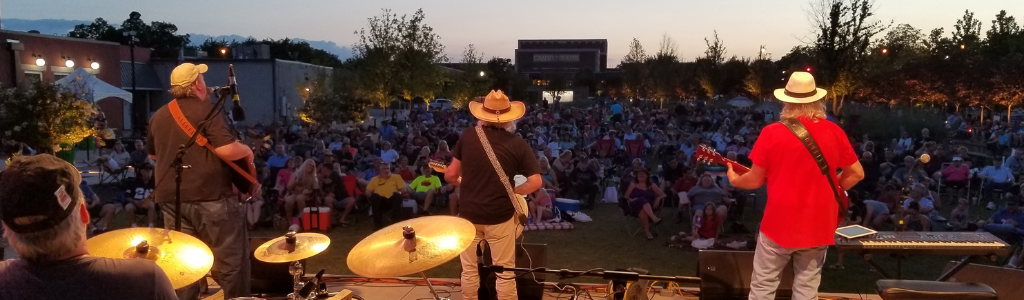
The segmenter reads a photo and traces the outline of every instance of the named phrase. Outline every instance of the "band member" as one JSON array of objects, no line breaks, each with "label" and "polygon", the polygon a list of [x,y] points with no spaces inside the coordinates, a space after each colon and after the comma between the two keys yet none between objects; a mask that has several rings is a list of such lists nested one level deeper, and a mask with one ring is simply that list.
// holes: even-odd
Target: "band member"
[{"label": "band member", "polygon": [[[210,121],[203,135],[214,148],[213,152],[197,145],[187,150],[182,159],[183,164],[191,167],[183,171],[181,185],[181,232],[197,237],[210,247],[215,257],[212,273],[214,278],[224,289],[226,298],[250,296],[250,252],[242,207],[233,191],[231,179],[233,170],[220,158],[230,161],[245,159],[251,162],[253,157],[252,149],[237,141],[231,134],[223,115],[216,115]],[[179,126],[166,105],[155,112],[150,122],[146,149],[156,162],[156,180],[155,199],[159,202],[167,228],[175,228],[175,173],[172,164],[179,146],[185,144],[191,138]],[[198,126],[213,107],[203,74],[208,70],[207,65],[184,63],[174,69],[170,75],[171,92],[185,118],[194,126]],[[199,286],[194,284],[178,290],[179,299],[199,299]]]},{"label": "band member", "polygon": [[[459,214],[476,226],[476,236],[471,246],[461,255],[462,271],[461,278],[463,299],[477,300],[480,281],[477,266],[476,248],[480,240],[486,240],[490,247],[493,264],[514,268],[515,250],[515,239],[524,227],[515,216],[517,212],[508,193],[486,153],[475,129],[466,129],[453,149],[453,159],[445,175],[446,181],[460,187]],[[522,195],[529,194],[541,187],[540,169],[527,142],[514,134],[517,120],[525,114],[525,105],[518,101],[511,101],[500,91],[491,91],[482,102],[470,102],[469,111],[479,120],[477,126],[482,128],[497,160],[511,184],[514,176],[518,174],[527,177],[526,183],[514,187],[514,193]],[[518,299],[513,272],[498,273],[496,288],[499,300]]]},{"label": "band member", "polygon": [[86,244],[86,228],[89,223],[89,216],[79,184],[81,180],[79,173],[72,165],[49,154],[17,157],[0,175],[0,214],[7,239],[20,258],[0,261],[0,299],[156,299],[167,300],[176,299],[173,287],[164,271],[151,261],[142,259],[115,259],[90,256]]},{"label": "band member", "polygon": [[[818,299],[818,288],[827,247],[834,244],[834,231],[838,222],[839,207],[830,184],[805,146],[784,124],[774,123],[764,128],[749,157],[753,163],[751,170],[740,176],[729,165],[728,176],[733,186],[742,189],[756,189],[767,181],[768,200],[761,226],[755,253],[749,299],[773,299],[780,280],[780,272],[790,259],[794,260],[793,300]],[[827,93],[824,89],[816,88],[813,76],[806,72],[794,72],[784,89],[774,90],[775,97],[786,103],[780,115],[781,120],[795,119],[804,125],[818,145],[830,168],[829,177],[843,189],[849,189],[864,178],[863,170],[845,132],[837,125],[826,120],[824,105],[820,100]],[[842,173],[836,177],[836,169],[841,169]]]}]

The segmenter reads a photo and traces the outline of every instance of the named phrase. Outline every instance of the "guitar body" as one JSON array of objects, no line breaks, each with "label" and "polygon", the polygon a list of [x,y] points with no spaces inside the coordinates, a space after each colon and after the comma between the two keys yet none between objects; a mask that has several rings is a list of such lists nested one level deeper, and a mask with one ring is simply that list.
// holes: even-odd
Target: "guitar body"
[{"label": "guitar body", "polygon": [[[732,166],[735,172],[740,175],[744,174],[750,171],[748,167],[742,165],[732,160],[726,158],[710,147],[705,145],[700,145],[697,150],[693,158],[694,162],[701,162],[707,164],[719,164]],[[835,188],[837,188],[840,200],[845,204],[847,208],[851,205],[846,192],[840,185]],[[841,225],[846,218],[841,216],[837,221],[837,227]],[[846,215],[844,211],[843,215]]]},{"label": "guitar body", "polygon": [[[511,200],[516,211],[515,217],[519,220],[520,224],[526,224],[530,215],[530,213],[526,199],[523,195],[519,195],[517,194],[515,198]],[[445,173],[448,166],[444,162],[435,160],[428,161],[428,166],[432,168],[435,172]]]},{"label": "guitar body", "polygon": [[257,171],[254,164],[244,158],[238,160],[232,161],[229,163],[235,165],[231,168],[236,170],[232,172],[232,176],[231,180],[236,189],[241,193],[256,196],[260,194],[260,184],[257,182],[251,181],[239,173],[240,169],[250,176],[250,178],[256,178],[257,174],[256,173]]}]

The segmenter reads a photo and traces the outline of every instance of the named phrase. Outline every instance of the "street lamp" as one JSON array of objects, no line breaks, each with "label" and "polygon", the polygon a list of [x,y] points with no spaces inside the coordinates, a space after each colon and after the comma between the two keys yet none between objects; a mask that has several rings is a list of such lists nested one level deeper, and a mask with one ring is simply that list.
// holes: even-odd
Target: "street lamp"
[{"label": "street lamp", "polygon": [[100,64],[99,63],[94,61],[94,62],[91,63],[90,67],[93,69],[98,69],[100,68]]},{"label": "street lamp", "polygon": [[[131,80],[132,84],[132,92],[133,98],[137,89],[136,70],[135,59],[134,52],[137,32],[132,28],[133,29],[123,33],[123,36],[128,37],[129,41],[130,49]],[[132,101],[132,106],[131,104],[132,113],[129,115],[132,116],[131,124],[135,125],[137,120],[142,120],[143,118],[137,115],[138,113],[137,104],[140,101]],[[133,12],[130,16],[130,18],[138,13]],[[148,101],[146,107],[148,112]],[[132,22],[132,27],[134,27]]]},{"label": "street lamp", "polygon": [[888,53],[888,49],[887,48],[883,48],[881,51],[882,54],[884,55]]},{"label": "street lamp", "polygon": [[227,49],[226,48],[222,48],[221,47],[220,52],[222,56],[226,56]]},{"label": "street lamp", "polygon": [[480,77],[484,77],[485,75],[485,71],[480,71],[479,74]]},{"label": "street lamp", "polygon": [[35,62],[36,65],[40,67],[45,66],[46,62],[45,63],[45,59],[41,58],[37,58]]},{"label": "street lamp", "polygon": [[965,44],[961,44],[960,47],[961,50],[965,49]]},{"label": "street lamp", "polygon": [[76,65],[75,64],[71,59],[66,59],[65,64],[66,67],[68,68],[72,68]]}]

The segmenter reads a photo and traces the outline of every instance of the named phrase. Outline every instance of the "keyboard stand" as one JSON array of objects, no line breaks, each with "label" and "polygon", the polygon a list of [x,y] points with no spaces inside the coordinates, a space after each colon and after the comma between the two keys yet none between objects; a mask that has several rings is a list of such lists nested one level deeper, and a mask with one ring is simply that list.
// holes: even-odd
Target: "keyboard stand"
[{"label": "keyboard stand", "polygon": [[[902,261],[910,256],[907,255],[893,254],[890,255],[896,260],[895,277],[892,276],[887,272],[872,258],[872,254],[868,253],[865,253],[860,255],[864,260],[869,265],[886,279],[902,279]],[[963,257],[958,263],[941,275],[936,281],[946,281],[953,276],[972,261],[980,255],[969,255]],[[988,257],[994,261],[998,257],[990,255]]]}]

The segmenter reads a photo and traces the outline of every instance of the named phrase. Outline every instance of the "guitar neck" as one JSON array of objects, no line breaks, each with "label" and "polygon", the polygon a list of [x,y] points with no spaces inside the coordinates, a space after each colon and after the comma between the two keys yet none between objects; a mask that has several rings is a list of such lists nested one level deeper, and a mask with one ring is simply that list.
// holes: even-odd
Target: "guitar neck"
[{"label": "guitar neck", "polygon": [[724,163],[725,163],[732,166],[734,171],[738,174],[742,175],[750,171],[750,168],[747,167],[737,162],[726,159],[723,159]]}]

